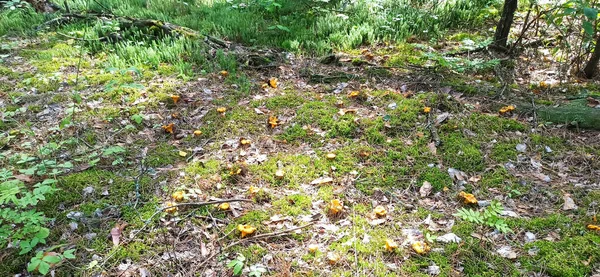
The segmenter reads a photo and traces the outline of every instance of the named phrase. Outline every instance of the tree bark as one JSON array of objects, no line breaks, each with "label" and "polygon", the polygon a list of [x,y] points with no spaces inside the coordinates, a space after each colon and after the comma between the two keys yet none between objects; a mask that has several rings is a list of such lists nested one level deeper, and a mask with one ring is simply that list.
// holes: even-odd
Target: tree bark
[{"label": "tree bark", "polygon": [[586,78],[591,78],[595,75],[598,65],[599,60],[600,62],[600,36],[597,37],[595,48],[594,46],[594,51],[584,69],[584,73]]},{"label": "tree bark", "polygon": [[504,48],[508,47],[507,46],[508,34],[509,36],[511,26],[513,21],[515,12],[517,9],[518,4],[518,0],[505,0],[501,17],[499,22],[497,26],[494,38],[494,45]]}]

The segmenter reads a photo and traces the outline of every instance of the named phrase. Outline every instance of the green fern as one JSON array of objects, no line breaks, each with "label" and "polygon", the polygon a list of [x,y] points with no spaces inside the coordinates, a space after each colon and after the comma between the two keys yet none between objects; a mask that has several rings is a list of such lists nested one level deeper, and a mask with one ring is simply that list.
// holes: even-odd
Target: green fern
[{"label": "green fern", "polygon": [[500,218],[500,215],[504,209],[502,205],[498,202],[492,202],[489,206],[482,211],[478,211],[470,209],[462,208],[458,209],[457,213],[453,214],[453,215],[470,222],[480,224],[484,224],[490,227],[494,228],[500,232],[504,233],[513,232],[508,226],[504,219]]}]

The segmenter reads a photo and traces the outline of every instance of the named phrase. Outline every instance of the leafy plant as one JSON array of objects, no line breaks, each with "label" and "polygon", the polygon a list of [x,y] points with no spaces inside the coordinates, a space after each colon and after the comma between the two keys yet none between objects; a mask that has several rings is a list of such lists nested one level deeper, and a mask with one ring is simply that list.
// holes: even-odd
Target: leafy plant
[{"label": "leafy plant", "polygon": [[227,264],[227,268],[232,269],[233,269],[233,272],[234,276],[238,276],[241,275],[244,265],[244,263],[246,259],[242,254],[239,254],[235,259],[231,261]]},{"label": "leafy plant", "polygon": [[453,214],[455,216],[467,221],[479,224],[484,224],[490,227],[494,228],[503,233],[513,232],[508,226],[506,222],[499,216],[504,209],[502,205],[498,202],[493,202],[482,211],[478,211],[470,209],[462,208],[458,209],[457,213]]},{"label": "leafy plant", "polygon": [[32,272],[36,271],[45,276],[49,271],[51,267],[55,266],[61,262],[66,259],[74,259],[75,257],[74,253],[76,249],[65,250],[62,254],[55,252],[50,252],[38,251],[34,257],[30,261],[27,267],[28,272]]},{"label": "leafy plant", "polygon": [[35,208],[39,201],[45,200],[46,196],[58,190],[52,186],[57,181],[53,179],[47,179],[34,185],[32,191],[28,190],[22,181],[15,178],[10,171],[2,171],[0,187],[0,228],[0,245],[10,242],[18,242],[21,250],[18,254],[24,254],[29,252],[40,243],[46,243],[46,239],[49,234],[49,229],[42,226],[49,221],[42,212],[37,212]]}]

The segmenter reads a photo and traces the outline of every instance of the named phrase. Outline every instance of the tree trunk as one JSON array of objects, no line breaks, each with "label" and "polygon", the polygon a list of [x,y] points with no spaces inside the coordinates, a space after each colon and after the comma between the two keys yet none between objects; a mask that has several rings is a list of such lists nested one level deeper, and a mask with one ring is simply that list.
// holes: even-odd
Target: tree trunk
[{"label": "tree trunk", "polygon": [[598,36],[594,50],[594,51],[590,59],[586,65],[584,69],[584,73],[586,78],[592,78],[596,72],[598,65],[599,60],[600,62],[600,36]]},{"label": "tree trunk", "polygon": [[514,17],[515,12],[517,9],[518,0],[505,0],[502,13],[501,18],[497,26],[494,38],[494,45],[499,47],[506,48],[507,46],[507,41],[510,30]]}]

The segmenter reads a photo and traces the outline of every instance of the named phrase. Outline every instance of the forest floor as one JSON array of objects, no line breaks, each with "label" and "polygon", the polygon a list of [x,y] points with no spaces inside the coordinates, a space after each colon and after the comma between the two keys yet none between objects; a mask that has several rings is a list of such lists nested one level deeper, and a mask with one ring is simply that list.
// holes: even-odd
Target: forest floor
[{"label": "forest floor", "polygon": [[[319,60],[270,50],[258,55],[273,56],[274,65],[251,67],[222,52],[208,52],[216,66],[195,76],[182,75],[178,64],[162,62],[153,66],[113,67],[115,56],[136,55],[150,59],[152,52],[89,50],[81,41],[50,31],[33,36],[6,36],[1,38],[0,91],[3,119],[0,125],[0,165],[13,172],[44,163],[61,169],[56,176],[58,190],[39,203],[37,209],[52,218],[47,246],[76,250],[76,257],[50,269],[58,276],[230,276],[241,270],[243,275],[274,276],[590,276],[600,273],[600,232],[587,226],[596,225],[600,196],[600,133],[571,126],[571,122],[544,122],[535,115],[535,105],[559,104],[568,95],[597,94],[600,88],[592,83],[541,83],[553,77],[552,61],[532,52],[476,68],[429,67],[434,53],[462,49],[470,34],[449,35],[431,47],[419,41],[361,48],[340,52],[338,64],[323,64]],[[18,249],[10,248],[0,251],[0,276],[26,273],[27,264],[34,253],[18,256]],[[50,174],[17,175],[28,187]],[[249,225],[257,230],[243,238],[238,225]],[[178,47],[178,40],[171,40],[163,50]],[[471,193],[477,200],[469,204],[463,193]],[[386,240],[395,242],[398,248],[386,249]],[[503,75],[515,80],[505,87]],[[223,201],[228,204],[185,204]],[[499,112],[512,104],[516,110]]]}]

